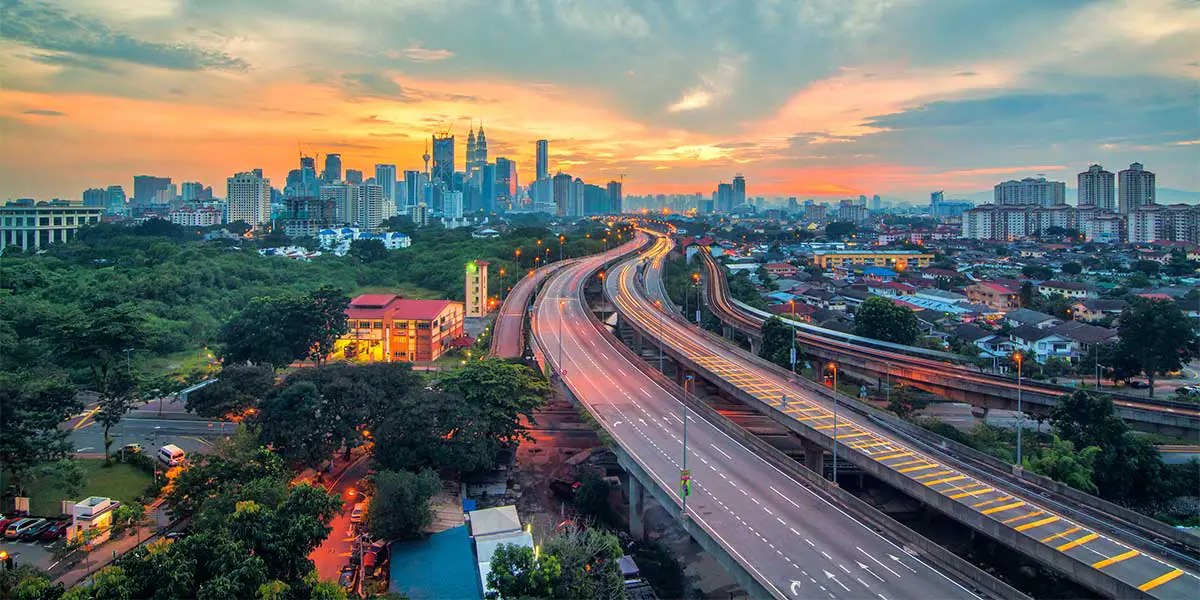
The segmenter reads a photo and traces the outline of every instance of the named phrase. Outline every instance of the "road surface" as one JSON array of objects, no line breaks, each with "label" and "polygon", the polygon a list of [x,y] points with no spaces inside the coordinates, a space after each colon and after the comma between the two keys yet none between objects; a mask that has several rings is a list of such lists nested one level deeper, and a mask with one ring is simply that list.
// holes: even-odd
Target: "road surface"
[{"label": "road surface", "polygon": [[[882,600],[974,597],[970,592],[800,485],[697,416],[687,415],[688,459],[693,485],[688,502],[688,515],[704,528],[773,595],[780,598],[877,598]],[[603,258],[588,258],[552,276],[535,311],[534,331],[548,359],[557,366],[560,343],[565,381],[577,398],[585,403],[609,433],[676,501],[680,501],[677,484],[682,466],[683,406],[672,393],[656,384],[614,348],[612,339],[602,335],[590,324],[578,291],[584,273],[600,264]]]},{"label": "road surface", "polygon": [[[126,443],[141,443],[146,452],[156,452],[158,447],[168,444],[175,444],[189,454],[210,452],[216,440],[233,435],[237,427],[237,423],[208,420],[185,412],[182,402],[172,402],[168,399],[162,403],[160,418],[159,402],[154,401],[132,410],[111,429],[110,435],[114,440],[111,449],[115,452]],[[70,430],[70,438],[77,454],[104,454],[103,427],[96,422],[91,412],[95,408],[93,403],[82,413],[65,422],[62,427]]]},{"label": "road surface", "polygon": [[522,358],[524,350],[523,322],[533,292],[548,273],[558,268],[563,263],[556,263],[533,271],[518,281],[505,300],[497,316],[493,327],[491,353],[497,357],[511,359]]},{"label": "road surface", "polygon": [[331,490],[343,500],[342,510],[331,522],[331,533],[323,543],[308,556],[314,563],[321,579],[326,580],[337,581],[342,568],[349,563],[353,541],[355,537],[349,514],[358,500],[356,496],[349,493],[359,481],[366,475],[370,465],[369,456],[364,456],[349,467],[334,483]]}]

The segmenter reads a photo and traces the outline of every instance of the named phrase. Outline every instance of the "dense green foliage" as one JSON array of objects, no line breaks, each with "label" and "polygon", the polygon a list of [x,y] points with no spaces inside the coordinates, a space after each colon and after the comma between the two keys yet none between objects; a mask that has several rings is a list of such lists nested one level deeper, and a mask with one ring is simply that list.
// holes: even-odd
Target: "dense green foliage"
[{"label": "dense green foliage", "polygon": [[287,292],[274,296],[266,296],[253,298],[248,306],[234,314],[222,327],[219,334],[223,364],[251,363],[281,368],[295,361],[312,359],[320,363],[332,352],[335,342],[348,331],[346,312],[350,299],[335,287],[325,286],[304,295]]},{"label": "dense green foliage", "polygon": [[1144,373],[1149,380],[1151,397],[1153,395],[1156,376],[1179,368],[1195,354],[1194,326],[1175,302],[1168,300],[1156,300],[1132,297],[1128,308],[1122,313],[1118,332],[1119,340],[1116,350],[1118,361],[1135,366],[1136,371]]},{"label": "dense green foliage", "polygon": [[260,399],[266,396],[275,383],[275,375],[271,366],[243,365],[232,365],[222,369],[216,382],[194,391],[187,395],[186,410],[203,417],[214,418],[224,418],[230,415],[240,414],[249,408],[255,407]]},{"label": "dense green foliage", "polygon": [[763,310],[767,310],[767,303],[763,298],[759,290],[750,280],[748,271],[740,271],[735,274],[728,275],[727,280],[729,292],[733,298],[753,307]]},{"label": "dense green foliage", "polygon": [[916,315],[910,310],[886,298],[879,296],[872,296],[860,305],[855,312],[855,324],[854,331],[856,335],[893,343],[910,345],[915,342],[920,333],[920,327]]},{"label": "dense green foliage", "polygon": [[436,472],[425,469],[419,472],[397,471],[381,471],[373,477],[375,493],[365,515],[365,527],[375,538],[388,540],[417,538],[421,535],[434,519],[428,501],[439,491],[441,483]]},{"label": "dense green foliage", "polygon": [[[793,346],[793,328],[777,316],[772,316],[765,321],[761,329],[762,343],[760,347],[759,356],[775,364],[785,368],[791,368],[791,350]],[[797,356],[797,363],[802,363],[801,347],[796,346]]]},{"label": "dense green foliage", "polygon": [[543,543],[541,557],[536,557],[530,548],[508,544],[500,545],[493,557],[487,585],[497,591],[488,597],[501,599],[536,598],[593,598],[607,600],[618,600],[624,596],[624,586],[617,560],[622,554],[619,540],[615,535],[596,529],[569,529]]}]

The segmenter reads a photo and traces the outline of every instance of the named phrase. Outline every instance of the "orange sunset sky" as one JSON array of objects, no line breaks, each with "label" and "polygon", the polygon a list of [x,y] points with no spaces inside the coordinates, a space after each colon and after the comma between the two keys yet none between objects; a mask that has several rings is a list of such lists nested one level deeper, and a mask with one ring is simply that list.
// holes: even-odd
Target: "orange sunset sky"
[{"label": "orange sunset sky", "polygon": [[624,174],[626,193],[708,192],[738,171],[746,175],[749,195],[833,198],[876,193],[895,201],[922,202],[937,188],[952,196],[984,192],[999,180],[1043,174],[1074,187],[1075,173],[1098,161],[1114,172],[1137,160],[1158,174],[1159,187],[1200,192],[1200,111],[1200,4],[1185,0],[934,1],[930,0],[420,0],[0,0],[0,198],[79,198],[85,188],[121,184],[131,193],[133,175],[150,174],[206,183],[223,196],[225,176],[261,166],[277,188],[298,161],[298,146],[311,155],[339,152],[345,166],[372,174],[375,162],[418,169],[429,134],[449,128],[457,135],[460,166],[470,123],[485,125],[491,154],[516,160],[522,184],[531,181],[535,139],[550,139],[551,167],[599,184]]}]

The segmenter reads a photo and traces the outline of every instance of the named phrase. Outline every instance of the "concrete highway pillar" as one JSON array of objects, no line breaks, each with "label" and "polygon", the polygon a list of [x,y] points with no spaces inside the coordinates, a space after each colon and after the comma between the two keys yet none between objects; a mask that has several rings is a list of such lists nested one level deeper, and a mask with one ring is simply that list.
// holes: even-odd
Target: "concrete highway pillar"
[{"label": "concrete highway pillar", "polygon": [[804,461],[805,467],[819,475],[824,476],[824,452],[823,448],[814,442],[802,438],[801,441],[804,454]]},{"label": "concrete highway pillar", "polygon": [[642,485],[634,475],[628,474],[629,516],[629,526],[631,536],[636,540],[645,540],[644,515],[644,490]]},{"label": "concrete highway pillar", "polygon": [[726,324],[722,324],[722,336],[726,338],[732,340],[734,336],[734,332],[732,327]]},{"label": "concrete highway pillar", "polygon": [[753,354],[758,355],[760,351],[761,347],[761,340],[757,338],[751,336],[747,336],[750,344],[751,351]]}]

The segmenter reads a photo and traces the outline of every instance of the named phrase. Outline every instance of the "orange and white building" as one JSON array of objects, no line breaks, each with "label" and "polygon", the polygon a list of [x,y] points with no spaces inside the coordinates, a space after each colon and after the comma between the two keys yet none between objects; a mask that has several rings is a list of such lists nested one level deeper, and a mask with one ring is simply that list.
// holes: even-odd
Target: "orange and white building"
[{"label": "orange and white building", "polygon": [[451,342],[464,336],[464,303],[447,300],[420,300],[404,299],[394,294],[363,294],[353,299],[346,312],[349,330],[338,342],[331,358],[361,362],[430,362],[436,360],[452,346]]}]

